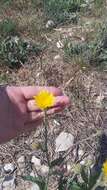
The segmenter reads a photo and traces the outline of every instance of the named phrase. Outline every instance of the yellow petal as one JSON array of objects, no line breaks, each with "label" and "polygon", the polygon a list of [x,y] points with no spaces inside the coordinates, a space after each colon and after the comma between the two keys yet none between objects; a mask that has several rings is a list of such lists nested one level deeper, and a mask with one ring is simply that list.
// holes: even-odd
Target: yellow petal
[{"label": "yellow petal", "polygon": [[41,109],[42,110],[49,108],[53,106],[55,102],[55,98],[52,93],[51,93],[46,90],[43,90],[41,91],[35,96],[34,97],[35,102],[37,107]]}]

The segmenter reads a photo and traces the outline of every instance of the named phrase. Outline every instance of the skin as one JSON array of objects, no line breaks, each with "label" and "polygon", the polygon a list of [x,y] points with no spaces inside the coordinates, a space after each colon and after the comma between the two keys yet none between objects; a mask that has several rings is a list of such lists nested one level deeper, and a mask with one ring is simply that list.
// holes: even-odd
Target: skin
[{"label": "skin", "polygon": [[39,91],[44,90],[46,89],[54,95],[56,100],[54,106],[47,111],[48,115],[50,115],[58,112],[63,110],[69,103],[69,99],[68,97],[63,95],[60,89],[53,87],[44,87],[34,86],[30,86],[24,87],[26,86],[20,87],[9,86],[5,87],[0,87],[0,143],[3,143],[15,137],[24,132],[30,131],[34,129],[39,125],[40,125],[43,120],[44,116],[44,113],[38,107],[37,108],[33,99],[33,96],[39,93]]}]

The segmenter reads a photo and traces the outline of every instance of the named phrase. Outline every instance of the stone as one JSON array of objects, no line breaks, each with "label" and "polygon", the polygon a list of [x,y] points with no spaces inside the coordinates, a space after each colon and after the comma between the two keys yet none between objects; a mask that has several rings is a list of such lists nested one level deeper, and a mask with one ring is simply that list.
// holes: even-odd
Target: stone
[{"label": "stone", "polygon": [[18,158],[17,162],[20,164],[20,163],[24,163],[25,162],[25,158],[26,157],[22,156]]},{"label": "stone", "polygon": [[64,46],[64,44],[59,40],[56,44],[56,45],[58,49],[62,49]]},{"label": "stone", "polygon": [[15,168],[14,164],[10,163],[8,163],[4,165],[4,171],[7,173],[13,172]]},{"label": "stone", "polygon": [[67,150],[71,147],[73,146],[74,138],[74,137],[71,133],[61,132],[59,136],[57,137],[55,142],[56,148],[56,152],[66,151]]},{"label": "stone", "polygon": [[46,28],[49,29],[53,28],[55,25],[55,24],[52,20],[48,20],[46,24]]},{"label": "stone", "polygon": [[70,173],[71,171],[71,164],[67,163],[67,172]]},{"label": "stone", "polygon": [[49,167],[45,165],[42,165],[41,168],[41,173],[45,175],[48,174],[49,171]]},{"label": "stone", "polygon": [[30,189],[31,190],[40,190],[39,186],[37,184],[33,183]]},{"label": "stone", "polygon": [[13,40],[17,45],[19,41],[19,37],[17,36],[13,37],[12,38]]},{"label": "stone", "polygon": [[40,170],[41,166],[41,160],[34,156],[32,156],[31,162],[35,167],[37,170]]},{"label": "stone", "polygon": [[13,176],[6,176],[3,182],[3,186],[2,184],[3,190],[15,190],[15,177]]},{"label": "stone", "polygon": [[31,177],[35,177],[36,174],[35,174],[33,170],[30,174]]},{"label": "stone", "polygon": [[96,106],[97,108],[101,108],[102,106],[102,102],[104,98],[104,97],[101,93],[96,99]]},{"label": "stone", "polygon": [[91,155],[88,155],[87,157],[83,159],[80,163],[82,165],[84,165],[88,167],[92,167],[92,166],[94,162],[94,157],[93,159]]},{"label": "stone", "polygon": [[18,158],[17,162],[20,169],[21,170],[16,171],[18,172],[18,175],[22,175],[23,172],[24,174],[25,166],[25,158],[22,154],[22,156]]},{"label": "stone", "polygon": [[83,159],[80,163],[81,165],[85,165],[85,159]]},{"label": "stone", "polygon": [[60,60],[61,58],[61,56],[59,54],[55,56],[54,59],[55,60]]},{"label": "stone", "polygon": [[83,156],[84,152],[81,148],[78,152],[79,159],[80,158]]}]

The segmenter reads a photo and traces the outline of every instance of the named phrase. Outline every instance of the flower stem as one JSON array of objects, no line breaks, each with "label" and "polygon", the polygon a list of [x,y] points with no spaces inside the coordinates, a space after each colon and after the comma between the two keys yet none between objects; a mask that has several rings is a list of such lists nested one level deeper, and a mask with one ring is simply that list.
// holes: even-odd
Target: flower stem
[{"label": "flower stem", "polygon": [[49,170],[46,183],[45,188],[45,190],[48,190],[48,187],[50,175],[51,170],[50,166],[51,166],[49,154],[48,149],[48,127],[49,125],[47,115],[46,109],[44,112],[44,139],[45,137],[44,141],[45,147],[46,157],[49,169]]},{"label": "flower stem", "polygon": [[50,169],[50,162],[48,148],[48,128],[47,130],[48,125],[47,114],[45,109],[44,114],[44,125],[45,129],[44,133],[45,141],[45,148],[47,161],[49,167]]}]

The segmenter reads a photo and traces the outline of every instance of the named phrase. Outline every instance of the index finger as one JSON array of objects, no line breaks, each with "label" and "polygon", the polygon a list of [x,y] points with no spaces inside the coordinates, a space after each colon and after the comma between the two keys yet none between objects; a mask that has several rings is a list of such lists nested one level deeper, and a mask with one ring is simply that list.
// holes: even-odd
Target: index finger
[{"label": "index finger", "polygon": [[23,94],[26,100],[27,99],[32,99],[33,96],[38,94],[40,91],[45,90],[49,91],[51,93],[55,96],[61,96],[62,95],[62,91],[58,88],[54,87],[40,86],[26,86],[24,87],[20,87]]}]

